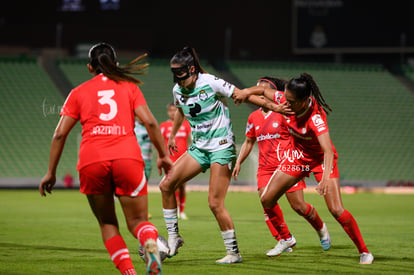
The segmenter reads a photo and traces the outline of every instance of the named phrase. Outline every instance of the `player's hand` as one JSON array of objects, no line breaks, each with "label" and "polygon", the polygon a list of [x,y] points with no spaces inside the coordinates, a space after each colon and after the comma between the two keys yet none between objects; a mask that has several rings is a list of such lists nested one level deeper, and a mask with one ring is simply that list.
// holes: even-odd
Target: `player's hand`
[{"label": "player's hand", "polygon": [[284,115],[293,115],[295,114],[290,107],[289,103],[287,102],[283,102],[283,103],[276,105],[275,109],[273,111],[280,113]]},{"label": "player's hand", "polygon": [[170,135],[170,138],[168,140],[167,147],[170,155],[174,156],[174,151],[177,152],[178,152],[178,148],[175,142],[175,137],[173,138],[172,139]]},{"label": "player's hand", "polygon": [[328,190],[328,181],[326,180],[321,180],[317,186],[316,185],[316,190],[320,196],[325,196],[327,194]]},{"label": "player's hand", "polygon": [[237,175],[238,177],[241,167],[241,165],[237,163],[236,163],[232,173],[232,176],[234,180],[237,180]]},{"label": "player's hand", "polygon": [[48,173],[48,174],[45,175],[41,181],[40,185],[39,186],[39,191],[41,195],[42,196],[46,196],[46,192],[50,194],[56,182],[56,176]]},{"label": "player's hand", "polygon": [[165,175],[166,178],[168,179],[171,174],[172,170],[173,163],[169,157],[170,156],[165,156],[165,157],[157,159],[157,165],[160,177],[162,175],[162,171],[164,171]]},{"label": "player's hand", "polygon": [[241,90],[235,90],[232,97],[236,105],[240,105],[241,103],[245,102],[249,95],[245,90],[245,89]]}]

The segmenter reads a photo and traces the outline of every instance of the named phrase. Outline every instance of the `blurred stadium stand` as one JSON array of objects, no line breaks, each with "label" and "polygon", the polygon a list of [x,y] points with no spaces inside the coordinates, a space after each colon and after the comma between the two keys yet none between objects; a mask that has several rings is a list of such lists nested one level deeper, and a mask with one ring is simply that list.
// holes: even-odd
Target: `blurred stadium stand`
[{"label": "blurred stadium stand", "polygon": [[[412,91],[381,65],[283,62],[231,61],[217,69],[206,61],[202,61],[202,66],[209,72],[236,84],[240,88],[255,85],[258,78],[268,75],[287,79],[297,76],[304,71],[313,75],[328,103],[334,110],[328,118],[331,137],[339,153],[339,167],[343,185],[385,186],[389,181],[414,181],[414,141],[414,95]],[[37,184],[47,169],[50,140],[59,117],[59,112],[68,91],[61,91],[36,58],[5,58],[0,58],[0,91],[2,100],[0,102],[1,124],[0,135],[0,188],[11,181],[13,186],[21,184]],[[150,64],[149,73],[140,77],[144,82],[141,88],[150,107],[159,122],[166,120],[166,105],[172,100],[171,91],[173,85],[168,59],[149,59]],[[87,60],[75,58],[58,58],[55,64],[56,68],[73,87],[91,78],[86,67]],[[81,129],[79,123],[68,138],[58,171],[58,177],[62,177],[68,170],[77,177],[76,166]],[[238,150],[244,139],[245,125],[248,115],[253,109],[248,105],[237,106],[228,99]],[[255,184],[255,162],[253,157],[250,163],[244,164],[244,170],[240,178],[239,184]],[[157,184],[159,180],[154,162],[150,183]],[[205,182],[208,178],[208,172],[197,177],[192,182]],[[406,81],[414,76],[413,69],[404,69]],[[121,65],[129,60],[121,60]]]}]

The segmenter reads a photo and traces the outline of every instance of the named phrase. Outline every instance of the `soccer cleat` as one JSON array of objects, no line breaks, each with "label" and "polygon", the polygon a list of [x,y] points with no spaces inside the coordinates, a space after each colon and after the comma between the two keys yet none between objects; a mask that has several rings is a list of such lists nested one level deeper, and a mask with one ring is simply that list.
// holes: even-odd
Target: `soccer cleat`
[{"label": "soccer cleat", "polygon": [[184,243],[183,237],[179,236],[175,238],[168,238],[168,245],[170,249],[168,257],[170,258],[174,256],[178,253],[178,248],[182,246]]},{"label": "soccer cleat", "polygon": [[158,275],[162,274],[162,270],[161,263],[160,255],[158,250],[157,241],[153,239],[148,239],[145,243],[144,245],[145,249],[145,258],[147,267],[146,270],[146,274],[149,275]]},{"label": "soccer cleat", "polygon": [[327,227],[325,223],[323,223],[323,226],[321,230],[317,232],[320,238],[320,243],[322,247],[322,249],[326,251],[330,249],[331,245],[331,241],[329,233]]},{"label": "soccer cleat", "polygon": [[188,219],[187,215],[183,212],[182,211],[179,215],[179,218],[182,220],[188,220]]},{"label": "soccer cleat", "polygon": [[296,241],[293,235],[292,234],[291,238],[287,239],[286,240],[282,239],[277,243],[275,247],[267,252],[266,255],[270,257],[278,256],[287,249],[290,248],[294,247],[296,245]]},{"label": "soccer cleat", "polygon": [[226,256],[221,259],[217,260],[216,259],[216,263],[221,264],[226,264],[241,263],[243,259],[239,253],[228,253]]},{"label": "soccer cleat", "polygon": [[373,255],[370,253],[368,253],[364,252],[360,254],[360,264],[372,264],[372,263],[374,259]]}]

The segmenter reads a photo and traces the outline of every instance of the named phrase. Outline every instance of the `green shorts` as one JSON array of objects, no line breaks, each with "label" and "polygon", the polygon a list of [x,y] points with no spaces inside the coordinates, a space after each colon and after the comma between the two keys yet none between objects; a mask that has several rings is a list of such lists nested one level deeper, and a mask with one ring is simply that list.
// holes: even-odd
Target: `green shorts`
[{"label": "green shorts", "polygon": [[213,152],[209,152],[198,148],[193,145],[188,149],[187,153],[195,159],[201,166],[204,172],[209,168],[212,163],[218,163],[222,165],[228,164],[231,171],[234,166],[236,159],[236,153],[235,146],[233,145],[225,149]]}]

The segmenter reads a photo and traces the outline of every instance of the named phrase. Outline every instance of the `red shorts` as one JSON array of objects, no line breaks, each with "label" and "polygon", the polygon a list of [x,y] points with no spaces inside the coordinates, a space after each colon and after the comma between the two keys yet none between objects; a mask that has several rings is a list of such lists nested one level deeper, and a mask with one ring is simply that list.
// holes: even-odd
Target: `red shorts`
[{"label": "red shorts", "polygon": [[[297,159],[292,162],[282,161],[279,167],[279,170],[285,173],[294,177],[299,178],[309,177],[312,171],[317,182],[320,182],[322,178],[324,168],[322,163],[314,161],[310,162],[305,162]],[[339,178],[339,171],[337,167],[337,159],[333,159],[333,165],[332,170],[330,174],[330,178]]]},{"label": "red shorts", "polygon": [[91,164],[84,167],[79,171],[80,185],[80,192],[84,194],[100,194],[113,191],[116,195],[123,196],[129,196],[133,197],[147,194],[147,183],[144,171],[144,162],[142,161],[131,159],[118,159],[116,160],[104,161]]},{"label": "red shorts", "polygon": [[[267,186],[274,172],[275,171],[261,171],[261,173],[257,175],[257,188],[259,189]],[[290,188],[286,193],[288,193],[293,192],[298,190],[302,190],[306,188],[306,184],[304,180],[303,179],[301,180]]]}]

